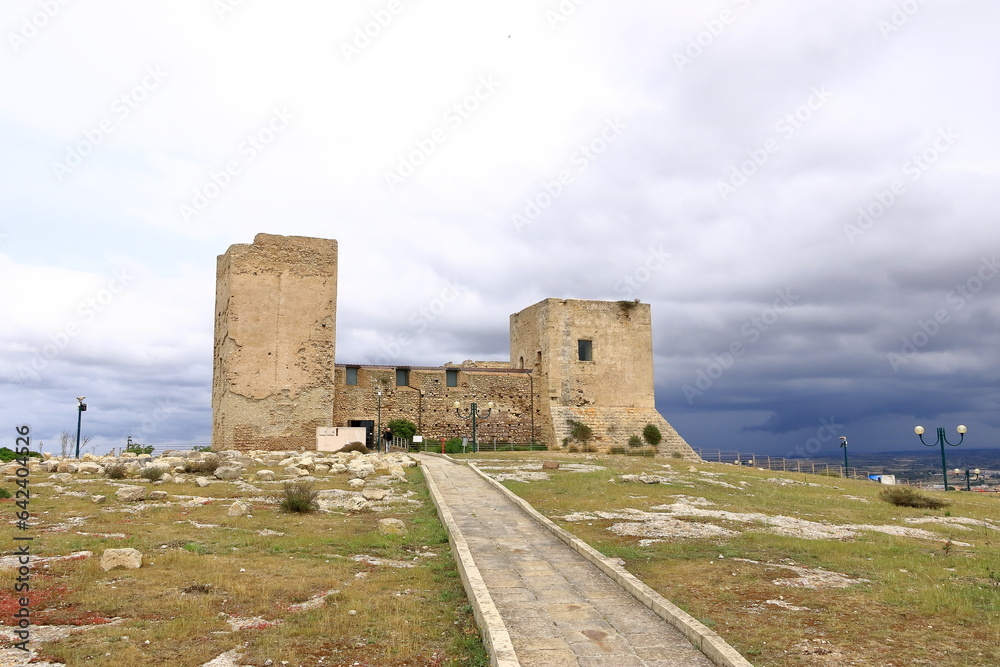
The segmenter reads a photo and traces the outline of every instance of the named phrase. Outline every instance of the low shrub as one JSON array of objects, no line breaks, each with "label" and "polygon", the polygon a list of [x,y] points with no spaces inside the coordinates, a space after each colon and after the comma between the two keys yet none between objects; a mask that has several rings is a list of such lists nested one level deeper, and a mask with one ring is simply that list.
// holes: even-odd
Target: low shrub
[{"label": "low shrub", "polygon": [[637,435],[632,435],[628,440],[628,446],[633,448],[637,447],[641,447],[643,443],[642,439]]},{"label": "low shrub", "polygon": [[345,453],[354,452],[366,453],[370,450],[364,445],[366,444],[356,441],[355,442],[351,442],[346,445],[338,451]]},{"label": "low shrub", "polygon": [[127,477],[128,473],[128,467],[126,463],[122,461],[115,461],[104,466],[105,476],[111,479],[123,479]]},{"label": "low shrub", "polygon": [[647,446],[637,448],[630,448],[626,453],[630,456],[635,456],[652,457],[656,455],[657,451],[655,447]]},{"label": "low shrub", "polygon": [[673,453],[672,451],[671,457],[675,459],[682,459],[683,455],[679,452],[678,451],[674,451]]},{"label": "low shrub", "polygon": [[879,498],[896,506],[931,509],[939,509],[950,505],[947,501],[936,497],[925,494],[912,487],[904,486],[888,486],[879,493]]},{"label": "low shrub", "polygon": [[569,425],[571,426],[571,437],[576,440],[582,443],[588,442],[593,436],[593,429],[584,423],[572,420],[567,420]]},{"label": "low shrub", "polygon": [[195,474],[213,474],[220,465],[220,460],[216,457],[212,456],[204,459],[188,459],[183,463],[184,472]]},{"label": "low shrub", "polygon": [[307,513],[315,510],[319,507],[316,500],[319,492],[315,490],[311,482],[303,481],[291,481],[285,483],[283,487],[284,497],[280,505],[281,509],[289,512],[302,513]]},{"label": "low shrub", "polygon": [[[0,462],[5,463],[11,462],[20,457],[15,451],[7,447],[0,447]],[[27,454],[29,457],[42,458],[42,455],[38,452],[33,452],[29,451]]]},{"label": "low shrub", "polygon": [[647,424],[643,430],[643,439],[650,445],[658,445],[662,439],[662,435],[658,427],[652,424]]},{"label": "low shrub", "polygon": [[6,488],[0,487],[0,499],[7,499],[12,497],[11,493]]},{"label": "low shrub", "polygon": [[142,469],[139,474],[141,478],[154,482],[160,480],[166,472],[163,469],[155,466],[147,466]]},{"label": "low shrub", "polygon": [[462,445],[462,438],[451,438],[445,442],[444,448],[446,453],[462,453],[463,450]]},{"label": "low shrub", "polygon": [[627,451],[625,446],[619,445],[612,445],[609,452],[613,455],[624,455]]}]

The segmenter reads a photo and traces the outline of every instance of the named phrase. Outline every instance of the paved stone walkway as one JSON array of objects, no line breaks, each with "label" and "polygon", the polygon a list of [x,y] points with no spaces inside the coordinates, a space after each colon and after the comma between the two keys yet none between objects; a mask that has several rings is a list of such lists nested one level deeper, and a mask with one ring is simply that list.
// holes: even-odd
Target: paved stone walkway
[{"label": "paved stone walkway", "polygon": [[521,509],[470,468],[439,457],[419,456],[459,529],[511,640],[517,662],[524,667],[604,666],[611,667],[710,667],[714,664],[675,629]]}]

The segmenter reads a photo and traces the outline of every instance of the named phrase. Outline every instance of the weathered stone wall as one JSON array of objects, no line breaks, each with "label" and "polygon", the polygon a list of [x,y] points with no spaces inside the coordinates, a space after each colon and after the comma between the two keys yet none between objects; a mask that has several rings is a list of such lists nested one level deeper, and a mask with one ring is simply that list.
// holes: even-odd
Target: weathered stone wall
[{"label": "weathered stone wall", "polygon": [[[511,369],[505,362],[467,362],[467,365],[432,368],[410,367],[409,386],[396,387],[396,367],[358,366],[358,385],[346,386],[346,370],[349,365],[338,364],[336,368],[336,397],[334,403],[333,426],[348,426],[351,420],[369,420],[378,422],[379,404],[376,387],[382,386],[381,409],[381,423],[383,430],[392,419],[408,419],[418,426],[418,433],[429,439],[471,437],[471,419],[459,419],[452,404],[459,400],[463,411],[468,410],[472,402],[478,403],[482,415],[486,413],[486,404],[491,401],[495,404],[489,418],[477,420],[477,437],[482,442],[504,442],[527,443],[532,441],[532,409],[535,408],[534,425],[539,423],[540,415],[532,395],[533,379],[530,373]],[[446,370],[458,370],[458,387],[446,387]]]},{"label": "weathered stone wall", "polygon": [[[615,444],[625,444],[631,434],[640,434],[646,423],[654,423],[663,433],[662,452],[678,451],[687,458],[698,457],[655,408],[650,305],[644,303],[547,299],[511,316],[511,364],[535,370],[538,400],[542,414],[541,441],[558,447],[570,433],[569,419],[587,424],[595,431],[595,445],[603,449]],[[592,361],[580,361],[578,352],[580,339],[592,342]]]},{"label": "weathered stone wall", "polygon": [[218,258],[213,381],[213,446],[217,449],[298,450],[315,448],[316,427],[331,425],[336,326],[337,263],[337,241],[331,240],[258,234],[252,244],[236,244]]}]

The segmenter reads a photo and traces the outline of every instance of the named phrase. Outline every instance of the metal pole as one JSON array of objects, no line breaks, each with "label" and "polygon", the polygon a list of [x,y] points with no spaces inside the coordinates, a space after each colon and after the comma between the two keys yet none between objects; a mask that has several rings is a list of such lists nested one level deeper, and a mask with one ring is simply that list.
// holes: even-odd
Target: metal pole
[{"label": "metal pole", "polygon": [[944,483],[944,489],[946,492],[949,490],[947,480],[947,470],[944,445],[946,440],[945,433],[945,429],[942,427],[938,427],[937,430],[941,452]]},{"label": "metal pole", "polygon": [[76,441],[76,458],[79,459],[80,457],[80,441],[81,429],[82,415],[83,407],[82,409],[82,402],[78,407],[78,425]]},{"label": "metal pole", "polygon": [[473,453],[476,453],[478,451],[476,434],[477,428],[477,412],[478,408],[476,403],[472,403],[471,406],[472,430],[472,437]]}]

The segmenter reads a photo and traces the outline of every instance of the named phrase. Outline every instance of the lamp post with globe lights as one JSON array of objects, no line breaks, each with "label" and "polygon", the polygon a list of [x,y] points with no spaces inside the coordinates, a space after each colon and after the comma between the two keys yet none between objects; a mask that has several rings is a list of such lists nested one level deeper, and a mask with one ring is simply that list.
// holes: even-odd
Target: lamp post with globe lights
[{"label": "lamp post with globe lights", "polygon": [[[974,475],[974,478],[978,481],[980,478],[981,472],[979,468],[972,470],[966,469],[964,472],[967,490],[967,491],[971,492],[971,476]],[[957,476],[961,476],[962,472],[959,468],[954,469],[954,474]]]},{"label": "lamp post with globe lights", "polygon": [[943,478],[944,476],[944,490],[948,492],[947,473],[947,469],[944,445],[957,446],[963,442],[967,429],[965,425],[959,425],[956,430],[960,435],[960,440],[956,443],[951,443],[947,440],[944,427],[937,427],[937,441],[933,443],[924,442],[922,435],[925,431],[924,427],[919,425],[914,428],[914,432],[918,435],[922,444],[929,447],[940,445],[941,451]]},{"label": "lamp post with globe lights", "polygon": [[472,403],[470,408],[463,413],[460,408],[462,403],[455,401],[453,405],[457,416],[461,419],[467,419],[471,417],[472,421],[472,444],[474,453],[478,451],[476,432],[477,434],[477,419],[485,419],[489,418],[494,405],[493,401],[486,404],[487,412],[483,415],[477,403]]}]

